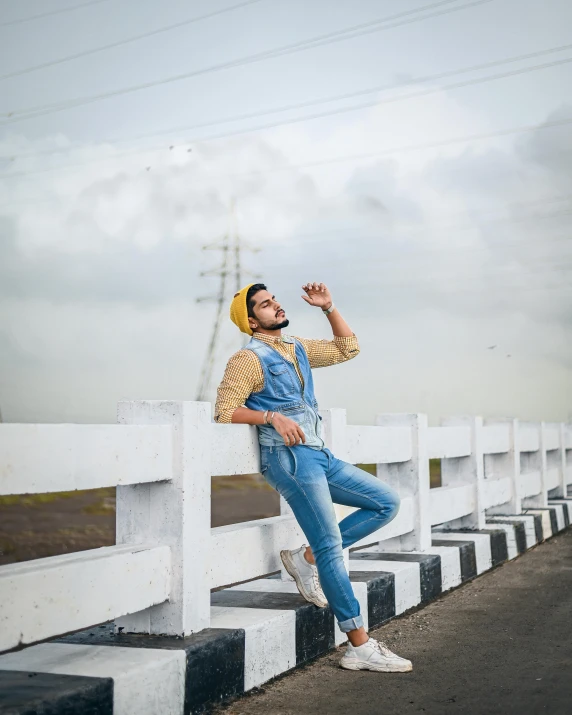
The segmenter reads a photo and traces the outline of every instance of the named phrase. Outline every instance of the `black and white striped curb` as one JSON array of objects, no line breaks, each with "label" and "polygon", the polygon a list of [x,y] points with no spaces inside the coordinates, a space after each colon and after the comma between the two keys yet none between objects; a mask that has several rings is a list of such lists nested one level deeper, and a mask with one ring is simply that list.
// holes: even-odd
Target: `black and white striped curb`
[{"label": "black and white striped curb", "polygon": [[[346,640],[336,625],[330,608],[319,609],[303,600],[293,583],[269,576],[212,593],[212,627],[186,638],[113,633],[112,624],[102,625],[69,636],[0,656],[0,714],[5,715],[72,715],[178,715],[203,712],[210,704],[233,698],[323,654]],[[350,576],[368,629],[377,627],[395,616],[433,600],[442,593],[518,555],[569,526],[572,513],[572,498],[549,500],[547,508],[529,509],[518,515],[501,515],[487,518],[486,528],[477,531],[433,529],[432,547],[426,552],[388,553],[373,547],[350,552]]]}]

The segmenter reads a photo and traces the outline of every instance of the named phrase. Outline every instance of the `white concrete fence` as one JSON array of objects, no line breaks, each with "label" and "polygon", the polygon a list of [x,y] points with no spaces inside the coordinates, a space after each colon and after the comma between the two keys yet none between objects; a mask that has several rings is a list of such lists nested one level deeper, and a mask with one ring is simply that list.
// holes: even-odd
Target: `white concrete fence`
[{"label": "white concrete fence", "polygon": [[[211,529],[211,476],[256,473],[260,468],[256,431],[252,426],[212,424],[210,403],[150,401],[119,402],[117,425],[0,424],[0,495],[54,492],[117,486],[117,545],[0,567],[0,651],[54,637],[114,619],[124,631],[185,636],[210,626],[210,589],[259,577],[279,569],[279,549],[299,547],[304,537],[284,501],[280,516]],[[522,422],[516,419],[485,421],[480,417],[449,418],[440,427],[428,427],[425,414],[380,414],[374,426],[347,425],[343,408],[322,411],[325,442],[337,457],[353,463],[377,464],[377,475],[398,490],[403,502],[396,520],[358,545],[377,543],[380,550],[422,551],[430,549],[432,526],[483,529],[486,514],[520,514],[523,508],[546,507],[548,497],[564,497],[572,480],[572,425]],[[442,487],[430,489],[429,458],[442,459]],[[338,507],[340,518],[352,510]]]}]

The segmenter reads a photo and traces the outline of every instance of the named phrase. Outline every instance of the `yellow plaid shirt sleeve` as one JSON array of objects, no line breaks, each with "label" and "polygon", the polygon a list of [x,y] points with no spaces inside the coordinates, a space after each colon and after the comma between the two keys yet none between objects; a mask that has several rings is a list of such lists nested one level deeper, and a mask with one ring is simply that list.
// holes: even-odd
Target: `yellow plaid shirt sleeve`
[{"label": "yellow plaid shirt sleeve", "polygon": [[351,359],[359,354],[359,347],[356,335],[354,335],[350,337],[334,337],[333,340],[317,340],[297,338],[303,345],[307,353],[311,368],[316,368],[325,367],[341,363]]},{"label": "yellow plaid shirt sleeve", "polygon": [[[228,361],[223,378],[218,388],[215,409],[215,421],[222,423],[232,423],[232,415],[237,408],[243,406],[251,393],[261,391],[264,386],[264,375],[258,358],[251,350],[243,349],[233,355]],[[354,335],[350,337],[335,337],[331,340],[317,340],[297,338],[305,349],[312,368],[326,367],[344,362],[351,359],[359,354],[358,338]],[[282,342],[279,338],[274,338],[258,333],[253,336],[269,344],[286,359],[294,364],[301,380],[301,378],[296,358],[294,344]]]}]

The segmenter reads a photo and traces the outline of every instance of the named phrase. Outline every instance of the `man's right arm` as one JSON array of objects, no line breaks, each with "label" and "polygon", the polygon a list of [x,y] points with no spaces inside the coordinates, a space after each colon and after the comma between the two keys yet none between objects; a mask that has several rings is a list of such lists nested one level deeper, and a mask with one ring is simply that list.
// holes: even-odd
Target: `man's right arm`
[{"label": "man's right arm", "polygon": [[[243,350],[233,355],[227,364],[223,378],[218,388],[215,409],[215,421],[222,424],[227,423],[258,425],[264,424],[264,411],[253,410],[243,406],[251,393],[260,391],[264,385],[264,378],[258,359],[251,351]],[[284,440],[285,444],[291,446],[305,441],[304,433],[296,422],[276,411],[272,420],[272,425]]]},{"label": "man's right arm", "polygon": [[263,386],[263,374],[257,357],[250,351],[243,350],[234,354],[228,361],[223,378],[217,390],[217,398],[215,406],[215,421],[228,424],[233,422],[233,415],[237,408],[243,406],[251,393],[259,391]]}]

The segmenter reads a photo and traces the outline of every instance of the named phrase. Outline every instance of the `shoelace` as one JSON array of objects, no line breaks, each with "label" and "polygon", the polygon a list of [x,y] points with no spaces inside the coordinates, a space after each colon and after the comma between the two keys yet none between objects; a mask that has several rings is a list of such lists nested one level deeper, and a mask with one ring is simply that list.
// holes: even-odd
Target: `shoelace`
[{"label": "shoelace", "polygon": [[373,646],[378,652],[386,657],[391,657],[396,655],[388,648],[384,642],[371,639]]},{"label": "shoelace", "polygon": [[312,580],[314,589],[320,596],[325,598],[322,589],[319,579],[318,573],[316,568],[314,568],[313,571],[312,576]]},{"label": "shoelace", "polygon": [[[315,565],[311,565],[312,567],[312,585],[314,590],[320,598],[326,599],[324,594],[320,583],[317,569]],[[305,543],[302,547],[302,549],[306,548]]]}]

